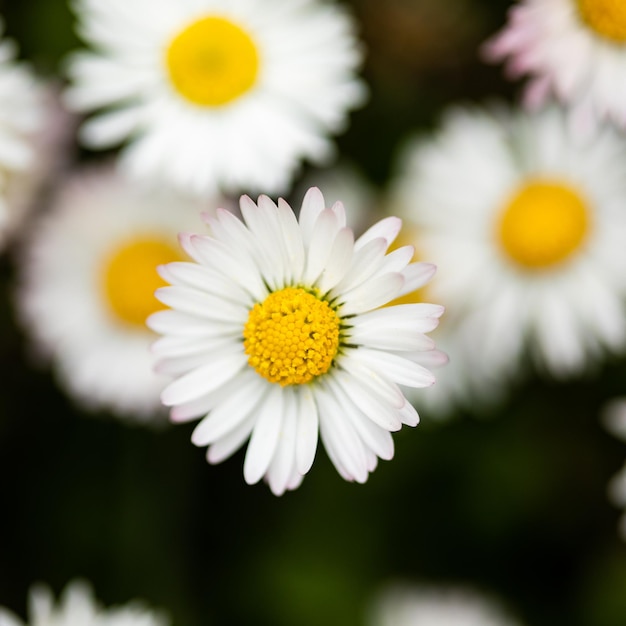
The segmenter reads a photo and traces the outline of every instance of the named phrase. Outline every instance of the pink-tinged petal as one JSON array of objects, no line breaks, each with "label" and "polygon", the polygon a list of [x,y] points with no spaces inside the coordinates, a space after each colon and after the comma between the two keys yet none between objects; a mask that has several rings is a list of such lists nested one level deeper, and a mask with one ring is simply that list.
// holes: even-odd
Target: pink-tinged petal
[{"label": "pink-tinged petal", "polygon": [[319,423],[317,406],[310,387],[304,385],[297,397],[299,405],[296,412],[298,417],[298,421],[296,435],[296,466],[299,473],[303,475],[309,471],[313,463],[315,456],[317,447]]},{"label": "pink-tinged petal", "polygon": [[165,406],[172,406],[188,402],[197,399],[224,384],[240,372],[243,367],[247,365],[247,356],[242,352],[235,352],[229,351],[224,354],[216,354],[214,360],[186,374],[168,385],[162,393],[160,398]]},{"label": "pink-tinged petal", "polygon": [[402,275],[398,273],[390,273],[370,280],[362,284],[344,295],[341,307],[341,315],[345,316],[357,314],[377,308],[386,304],[397,297],[404,284],[404,279]]},{"label": "pink-tinged petal", "polygon": [[284,419],[284,408],[282,388],[277,385],[272,385],[264,403],[259,406],[256,423],[254,427],[246,453],[244,464],[244,478],[247,484],[256,484],[267,471],[277,447]]},{"label": "pink-tinged petal", "polygon": [[402,221],[400,218],[391,216],[383,219],[376,223],[355,241],[355,248],[359,249],[371,241],[378,238],[383,238],[386,242],[386,249],[396,238],[402,226]]},{"label": "pink-tinged petal", "polygon": [[415,303],[411,304],[401,304],[383,308],[361,314],[353,321],[354,326],[365,327],[372,325],[378,328],[384,326],[390,326],[397,327],[400,331],[414,327],[419,329],[422,332],[429,332],[419,325],[425,322],[425,327],[431,330],[437,325],[430,327],[434,319],[435,323],[445,310],[443,306],[426,303]]},{"label": "pink-tinged petal", "polygon": [[325,203],[324,198],[320,190],[315,187],[311,187],[307,192],[304,197],[299,217],[299,222],[305,247],[308,247],[313,231],[314,226],[320,213],[325,209]]},{"label": "pink-tinged petal", "polygon": [[340,228],[344,228],[347,226],[347,222],[345,208],[343,202],[337,200],[330,209],[335,213],[336,217],[337,216]]},{"label": "pink-tinged petal", "polygon": [[268,386],[263,379],[251,370],[249,375],[239,377],[240,386],[231,395],[225,398],[197,425],[192,434],[191,439],[192,443],[197,446],[204,446],[214,443],[226,435],[241,423],[251,414],[256,411],[256,407],[263,402],[263,396],[267,392]]},{"label": "pink-tinged petal", "polygon": [[153,343],[151,348],[153,353],[160,359],[190,355],[201,353],[211,353],[229,348],[235,352],[238,348],[241,341],[237,335],[228,336],[226,333],[214,336],[206,337],[194,337],[169,335],[160,338]]},{"label": "pink-tinged petal", "polygon": [[428,370],[422,366],[406,358],[383,351],[371,350],[361,347],[354,351],[354,358],[362,362],[371,368],[382,372],[397,384],[412,387],[424,387],[431,386],[435,381],[435,376]]}]

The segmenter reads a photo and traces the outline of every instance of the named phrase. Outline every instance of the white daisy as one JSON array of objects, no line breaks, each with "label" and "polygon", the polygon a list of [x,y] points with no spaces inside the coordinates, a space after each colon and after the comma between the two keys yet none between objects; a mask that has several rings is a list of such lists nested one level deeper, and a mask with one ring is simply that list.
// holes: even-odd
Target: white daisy
[{"label": "white daisy", "polygon": [[[34,170],[38,163],[37,144],[43,124],[44,112],[41,89],[30,69],[15,60],[16,51],[13,41],[2,38],[0,42],[0,242],[4,242],[7,236],[14,230],[21,220],[25,204],[22,200],[22,195],[16,196],[15,189],[23,185],[25,179],[31,177],[40,178]],[[3,24],[0,18],[0,38],[2,35]]]},{"label": "white daisy", "polygon": [[0,626],[167,626],[170,622],[163,614],[149,609],[137,601],[121,606],[103,609],[95,599],[91,587],[83,581],[75,581],[67,585],[56,607],[50,590],[42,586],[35,586],[31,591],[29,598],[28,622],[24,622],[7,609],[0,607]]},{"label": "white daisy", "polygon": [[608,350],[622,350],[626,341],[626,318],[624,308],[626,289],[626,144],[609,126],[590,138],[571,133],[562,113],[553,108],[534,115],[500,112],[498,116],[476,110],[455,110],[448,115],[440,132],[432,140],[416,141],[407,147],[395,185],[396,210],[420,232],[416,245],[421,254],[439,266],[438,278],[429,288],[431,296],[446,305],[452,318],[467,320],[473,331],[465,334],[466,348],[478,368],[485,364],[494,371],[509,375],[519,367],[522,354],[528,351],[539,366],[558,376],[578,373]]},{"label": "white daisy", "polygon": [[368,626],[514,626],[519,625],[498,602],[489,597],[472,590],[463,588],[423,586],[404,584],[394,584],[383,590],[376,598],[368,617]]},{"label": "white daisy", "polygon": [[344,479],[364,482],[377,463],[377,458],[390,459],[394,450],[390,432],[418,422],[418,415],[397,386],[425,387],[435,382],[432,373],[415,362],[421,353],[433,349],[434,343],[424,334],[436,327],[443,308],[428,303],[380,308],[391,300],[422,285],[434,274],[434,265],[410,262],[414,250],[409,245],[386,255],[402,224],[398,218],[382,219],[357,240],[346,226],[344,206],[339,202],[326,209],[321,191],[313,187],[305,196],[298,221],[287,203],[280,199],[277,206],[266,196],[259,197],[258,206],[245,195],[239,203],[245,223],[222,209],[208,221],[212,235],[186,235],[181,238],[184,249],[197,263],[168,264],[160,273],[172,286],[158,290],[157,297],[173,309],[151,315],[148,326],[165,336],[154,344],[160,371],[179,377],[164,390],[161,400],[170,407],[174,422],[202,418],[191,437],[196,446],[208,445],[207,460],[214,464],[228,457],[250,437],[244,463],[244,479],[251,485],[265,476],[274,494],[297,487],[312,465],[319,434],[331,460]]},{"label": "white daisy", "polygon": [[544,103],[551,95],[572,108],[576,127],[589,131],[598,119],[609,118],[626,128],[626,3],[622,0],[520,0],[510,9],[508,25],[484,46],[487,59],[495,61],[506,60],[509,73],[515,77],[525,75],[529,76],[525,97],[529,106],[535,107]]},{"label": "white daisy", "polygon": [[[602,412],[602,420],[605,426],[610,433],[619,439],[626,442],[626,397],[620,397],[614,399],[607,403]],[[626,462],[621,470],[615,474],[608,484],[608,496],[614,505],[622,509],[626,509]],[[626,512],[620,517],[619,526],[619,531],[622,538],[626,541]]]},{"label": "white daisy", "polygon": [[97,409],[105,408],[141,420],[148,420],[161,413],[159,395],[166,379],[153,373],[149,347],[155,336],[145,326],[145,317],[161,307],[152,294],[163,283],[155,270],[160,263],[187,258],[177,244],[177,232],[198,222],[199,203],[159,190],[149,191],[126,182],[107,167],[77,174],[62,183],[43,219],[33,227],[24,249],[18,303],[22,318],[44,356],[52,361],[60,382],[85,407]]},{"label": "white daisy", "polygon": [[316,0],[236,0],[74,0],[81,35],[95,50],[75,55],[68,68],[74,84],[68,93],[68,103],[79,111],[106,110],[83,126],[82,138],[89,146],[108,147],[128,140],[122,164],[136,176],[162,179],[200,193],[247,188],[271,192],[287,187],[302,157],[321,162],[332,154],[333,147],[327,135],[343,129],[348,111],[363,101],[364,85],[354,76],[362,55],[354,34],[353,20],[339,6]]}]

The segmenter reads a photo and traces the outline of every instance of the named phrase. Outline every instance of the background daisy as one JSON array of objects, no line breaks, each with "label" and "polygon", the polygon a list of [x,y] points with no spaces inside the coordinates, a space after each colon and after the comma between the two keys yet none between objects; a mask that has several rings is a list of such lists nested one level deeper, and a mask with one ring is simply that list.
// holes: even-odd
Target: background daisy
[{"label": "background daisy", "polygon": [[29,599],[29,616],[27,622],[23,622],[16,616],[0,606],[0,626],[165,626],[170,622],[162,613],[151,610],[136,601],[122,606],[103,609],[95,599],[91,587],[83,581],[73,581],[67,585],[56,605],[49,589],[40,585],[32,588]]},{"label": "background daisy", "polygon": [[20,222],[31,197],[30,193],[26,194],[26,202],[21,190],[30,177],[37,178],[36,169],[41,162],[39,149],[41,142],[39,138],[45,133],[43,125],[45,115],[44,111],[43,90],[29,68],[25,65],[16,61],[16,47],[12,41],[3,36],[3,23],[0,17],[0,243],[16,228]]},{"label": "background daisy", "polygon": [[163,392],[162,399],[176,422],[202,417],[191,438],[196,445],[208,445],[207,461],[216,463],[230,456],[250,437],[244,464],[244,478],[250,485],[265,477],[275,495],[297,487],[312,465],[319,435],[332,462],[344,479],[364,483],[380,458],[389,459],[394,455],[390,432],[418,423],[418,416],[397,385],[422,388],[435,382],[431,372],[417,363],[422,352],[433,350],[435,344],[424,334],[434,329],[444,308],[426,303],[380,308],[395,298],[422,286],[434,274],[434,267],[426,263],[409,264],[414,250],[409,246],[385,255],[401,226],[397,217],[379,221],[357,240],[346,225],[345,210],[340,201],[327,209],[321,192],[313,187],[305,196],[298,222],[285,201],[275,204],[265,195],[255,204],[245,195],[239,203],[245,223],[224,210],[208,221],[212,236],[188,235],[181,239],[184,249],[196,263],[167,264],[160,273],[172,286],[157,290],[157,297],[172,309],[151,315],[148,325],[165,336],[154,344],[159,370],[178,377]]},{"label": "background daisy", "polygon": [[486,43],[484,50],[487,58],[493,61],[506,61],[509,74],[513,77],[527,75],[529,79],[525,93],[525,99],[528,105],[535,108],[553,96],[572,109],[575,127],[588,132],[600,120],[609,119],[626,128],[626,9],[622,0],[520,0],[510,9],[508,22],[503,30]]},{"label": "background daisy", "polygon": [[163,191],[143,189],[121,178],[110,168],[99,168],[74,174],[62,184],[46,214],[30,231],[24,245],[18,302],[19,313],[42,355],[51,360],[61,384],[86,408],[110,409],[134,419],[147,420],[159,414],[159,393],[166,379],[154,374],[149,349],[153,336],[145,325],[146,316],[160,308],[152,293],[162,283],[155,270],[159,263],[186,258],[176,240],[179,230],[198,222],[199,203]]},{"label": "background daisy", "polygon": [[496,600],[470,589],[451,587],[439,587],[402,584],[397,583],[379,592],[368,619],[368,626],[513,626],[520,624],[510,616]]},{"label": "background daisy", "polygon": [[446,303],[452,317],[473,317],[472,332],[467,337],[470,352],[485,362],[492,371],[515,372],[528,352],[538,366],[557,376],[576,374],[609,351],[622,350],[626,337],[624,310],[626,248],[626,193],[625,143],[610,127],[585,139],[571,132],[561,111],[551,108],[534,115],[456,109],[446,115],[442,127],[432,140],[418,140],[408,146],[401,160],[394,190],[396,210],[417,229],[416,249],[439,266],[438,278],[429,288],[433,298]]},{"label": "background daisy", "polygon": [[78,0],[74,5],[79,18],[78,32],[95,50],[75,54],[68,69],[73,82],[66,101],[78,111],[106,110],[84,125],[81,136],[89,146],[105,147],[128,141],[122,164],[136,176],[171,182],[188,191],[202,193],[245,188],[272,192],[287,187],[302,157],[317,161],[327,160],[333,149],[327,135],[338,132],[345,124],[347,111],[363,101],[364,86],[354,75],[362,57],[350,16],[337,5],[310,0],[286,3],[280,0],[229,2],[225,0],[185,0],[174,3],[164,0]]}]

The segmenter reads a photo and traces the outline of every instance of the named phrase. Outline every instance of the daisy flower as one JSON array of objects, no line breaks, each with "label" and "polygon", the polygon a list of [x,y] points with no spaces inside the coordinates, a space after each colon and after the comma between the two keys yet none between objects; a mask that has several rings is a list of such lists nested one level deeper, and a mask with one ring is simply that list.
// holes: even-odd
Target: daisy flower
[{"label": "daisy flower", "polygon": [[[602,419],[607,430],[614,436],[622,441],[626,442],[626,397],[620,397],[614,399],[607,403],[602,412]],[[626,462],[621,470],[617,472],[610,481],[608,485],[608,496],[614,505],[622,509],[626,509]],[[622,538],[626,541],[626,513],[623,513],[619,522],[619,531]]]},{"label": "daisy flower", "polygon": [[38,163],[36,145],[43,123],[44,112],[41,89],[30,69],[15,60],[16,50],[12,41],[2,37],[3,24],[0,18],[0,243],[4,241],[22,219],[24,204],[21,200],[22,196],[14,191],[30,176]]},{"label": "daisy flower", "polygon": [[157,264],[186,258],[177,241],[177,232],[198,223],[199,204],[169,192],[143,189],[122,179],[109,167],[75,174],[62,183],[42,220],[34,225],[24,245],[17,304],[24,324],[34,339],[41,355],[52,362],[59,381],[82,406],[92,409],[108,409],[135,419],[148,420],[161,413],[159,395],[166,379],[154,374],[149,348],[155,337],[145,325],[146,316],[161,308],[153,293],[163,283],[156,272]]},{"label": "daisy flower", "polygon": [[536,108],[554,96],[572,110],[576,127],[588,131],[601,119],[608,118],[626,128],[626,3],[622,0],[519,0],[510,10],[508,22],[504,29],[485,44],[485,54],[488,60],[507,62],[508,73],[514,77],[529,75],[529,80],[525,94],[526,104]]},{"label": "daisy flower", "polygon": [[271,192],[287,187],[302,157],[321,163],[331,156],[334,148],[328,136],[344,128],[348,111],[364,101],[364,85],[354,76],[363,56],[355,37],[353,20],[339,6],[315,0],[284,1],[280,0],[179,0],[75,0],[74,6],[79,18],[78,32],[94,51],[78,53],[70,60],[69,71],[73,84],[66,95],[69,105],[79,111],[104,110],[84,125],[81,136],[88,146],[104,148],[126,141],[122,165],[135,176],[156,178],[202,194],[220,190],[250,189]]},{"label": "daisy flower", "polygon": [[369,615],[368,626],[515,626],[519,624],[503,609],[499,603],[489,597],[469,589],[449,587],[434,587],[403,584],[396,584],[385,589],[378,595]]},{"label": "daisy flower", "polygon": [[172,285],[157,291],[157,297],[172,310],[154,313],[147,324],[163,336],[154,346],[159,371],[177,377],[163,392],[162,399],[175,422],[202,418],[191,436],[197,446],[208,445],[207,460],[214,464],[230,456],[250,437],[244,461],[244,479],[251,485],[265,477],[275,495],[297,487],[312,465],[319,435],[333,464],[345,479],[364,483],[379,459],[390,459],[394,453],[391,432],[418,422],[418,415],[397,386],[424,387],[435,382],[432,373],[417,363],[421,354],[435,346],[425,334],[436,327],[443,308],[429,303],[384,307],[391,300],[424,284],[434,274],[434,265],[410,262],[414,250],[409,245],[386,255],[402,224],[394,217],[379,221],[355,241],[352,230],[346,227],[345,210],[340,201],[327,209],[321,192],[313,187],[305,195],[298,221],[288,204],[261,196],[256,204],[245,195],[240,202],[243,222],[224,209],[207,219],[211,235],[183,235],[182,246],[195,263],[172,263],[161,268],[161,276]]},{"label": "daisy flower", "polygon": [[518,369],[523,356],[528,352],[539,367],[558,377],[577,374],[608,350],[622,350],[626,341],[626,319],[624,308],[626,289],[626,145],[618,134],[608,126],[589,138],[572,133],[561,111],[551,108],[534,115],[502,111],[495,113],[457,109],[449,114],[435,138],[410,142],[401,158],[394,189],[395,209],[419,232],[416,248],[439,267],[438,278],[429,288],[432,297],[445,304],[452,318],[471,320],[472,333],[464,333],[465,350],[493,370],[509,376]]},{"label": "daisy flower", "polygon": [[56,606],[50,590],[42,586],[36,586],[31,590],[28,609],[29,617],[28,622],[24,622],[7,609],[0,607],[0,626],[167,626],[170,622],[161,613],[150,610],[140,603],[133,602],[123,606],[104,609],[97,602],[89,585],[81,581],[75,581],[68,584]]}]

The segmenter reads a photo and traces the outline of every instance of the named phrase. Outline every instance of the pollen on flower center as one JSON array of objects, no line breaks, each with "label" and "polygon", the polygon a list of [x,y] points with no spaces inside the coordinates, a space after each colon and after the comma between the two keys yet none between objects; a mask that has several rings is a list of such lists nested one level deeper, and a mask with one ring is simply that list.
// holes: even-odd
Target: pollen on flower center
[{"label": "pollen on flower center", "polygon": [[155,236],[126,241],[119,247],[111,252],[104,264],[102,278],[103,295],[110,310],[120,321],[137,326],[144,326],[146,318],[152,313],[162,308],[154,295],[156,289],[166,284],[159,276],[156,269],[159,264],[182,260],[182,256],[173,244]]},{"label": "pollen on flower center", "polygon": [[176,35],[169,45],[166,55],[166,66],[173,85],[180,95],[197,105],[215,107],[227,104],[246,93],[254,84],[257,78],[259,63],[257,47],[249,34],[239,26],[224,18],[215,16],[209,16],[193,22]]},{"label": "pollen on flower center", "polygon": [[584,22],[591,28],[600,35],[614,42],[621,43],[626,43],[626,2],[623,0],[578,0],[578,6],[580,14]]},{"label": "pollen on flower center", "polygon": [[521,188],[504,209],[498,227],[498,238],[502,248],[511,259],[523,267],[536,270],[546,268],[564,261],[580,248],[589,232],[590,224],[588,208],[583,198],[571,188],[557,182],[547,181],[532,181]]},{"label": "pollen on flower center", "polygon": [[272,293],[261,303],[257,303],[251,310],[243,331],[245,352],[249,357],[248,364],[270,382],[282,385],[305,384],[328,371],[338,351],[340,331],[340,318],[327,302],[300,288],[289,287]]}]

